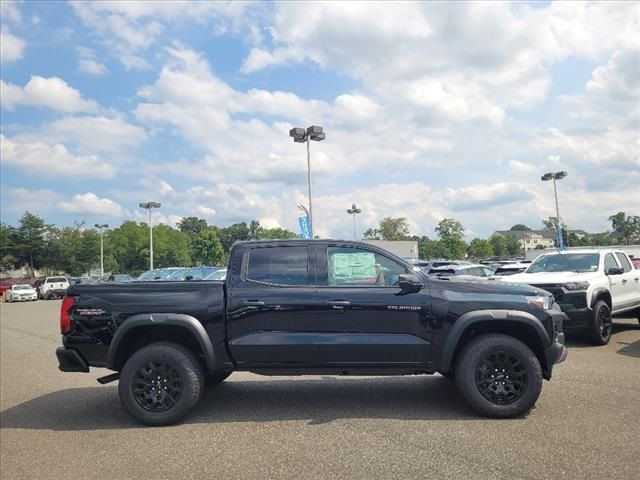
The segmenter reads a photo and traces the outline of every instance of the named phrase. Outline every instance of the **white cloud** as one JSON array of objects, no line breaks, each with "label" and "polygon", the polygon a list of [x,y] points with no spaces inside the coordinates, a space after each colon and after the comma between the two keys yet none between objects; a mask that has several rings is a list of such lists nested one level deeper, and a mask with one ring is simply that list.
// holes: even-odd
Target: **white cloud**
[{"label": "white cloud", "polygon": [[22,14],[17,6],[18,2],[11,0],[3,0],[0,4],[0,17],[3,22],[10,22],[14,24],[20,24],[22,21]]},{"label": "white cloud", "polygon": [[16,61],[23,58],[24,50],[26,44],[24,40],[11,34],[3,27],[0,31],[0,63],[7,63]]},{"label": "white cloud", "polygon": [[18,105],[23,105],[39,107],[44,107],[63,112],[93,112],[98,110],[98,105],[93,101],[84,99],[78,90],[71,87],[63,80],[57,77],[44,78],[33,74],[28,83],[23,87],[0,80],[0,94],[3,107],[11,111]]},{"label": "white cloud", "polygon": [[528,163],[516,160],[510,160],[508,163],[510,169],[516,173],[523,174],[531,174],[537,172],[539,168],[538,166]]},{"label": "white cloud", "polygon": [[108,71],[105,65],[97,60],[95,53],[92,49],[85,47],[77,47],[78,57],[79,57],[78,64],[78,70],[88,74],[98,76],[106,74]]},{"label": "white cloud", "polygon": [[68,116],[43,125],[37,131],[25,133],[15,136],[18,140],[35,142],[40,141],[50,144],[61,143],[75,148],[82,152],[88,153],[105,152],[122,152],[131,148],[139,146],[147,140],[147,135],[143,128],[128,123],[121,117],[87,116]]},{"label": "white cloud", "polygon": [[57,202],[61,200],[62,195],[50,189],[45,189],[29,190],[23,187],[11,188],[3,185],[1,189],[3,200],[3,210],[6,209],[6,211],[20,213],[27,211],[35,213],[48,212],[46,211],[55,210]]},{"label": "white cloud", "polygon": [[119,217],[123,215],[123,210],[121,206],[112,200],[107,198],[100,198],[94,193],[89,192],[84,194],[75,194],[72,199],[68,201],[62,201],[58,204],[61,209],[67,212],[74,213],[86,213],[102,217]]},{"label": "white cloud", "polygon": [[260,30],[249,10],[259,12],[265,7],[253,2],[178,2],[156,1],[138,2],[101,1],[97,2],[71,2],[75,13],[86,27],[90,29],[99,37],[115,57],[128,69],[143,69],[151,66],[145,55],[150,47],[163,40],[163,33],[173,25],[188,22],[196,23],[198,29],[211,32],[217,35],[230,31],[241,33],[254,42],[259,42],[261,38]]},{"label": "white cloud", "polygon": [[101,178],[112,178],[116,172],[116,167],[95,155],[74,155],[62,144],[49,145],[42,142],[23,142],[0,135],[0,156],[3,166],[10,166],[21,169],[27,174],[33,176],[73,178],[86,178],[90,177]]}]

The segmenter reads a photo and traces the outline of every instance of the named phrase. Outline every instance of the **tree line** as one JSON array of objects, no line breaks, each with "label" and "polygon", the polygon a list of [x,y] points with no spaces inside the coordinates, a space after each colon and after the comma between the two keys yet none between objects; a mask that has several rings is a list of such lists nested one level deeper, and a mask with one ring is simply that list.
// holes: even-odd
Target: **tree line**
[{"label": "tree line", "polygon": [[[100,266],[100,235],[98,231],[88,227],[82,222],[76,222],[73,226],[59,227],[46,223],[42,217],[25,211],[16,227],[0,222],[0,272],[27,266],[32,273],[36,270],[53,273],[62,272],[78,277]],[[243,222],[224,227],[209,225],[205,219],[194,217],[185,217],[174,228],[168,225],[160,224],[153,227],[154,267],[214,265],[226,264],[231,246],[237,241],[247,240],[296,238],[297,234],[282,228],[264,228],[256,219],[248,223]],[[120,226],[104,231],[104,267],[106,272],[137,274],[148,269],[149,261],[149,225],[143,222],[125,221]]]},{"label": "tree line", "polygon": [[[81,275],[97,268],[100,263],[100,235],[95,229],[89,228],[82,222],[76,222],[73,226],[59,227],[49,224],[40,216],[25,211],[16,227],[0,222],[0,271],[7,271],[27,265],[32,272],[39,270],[52,273],[63,272],[73,276]],[[155,267],[213,265],[226,264],[231,247],[236,241],[266,239],[284,239],[298,237],[295,233],[282,228],[264,228],[258,221],[242,222],[225,227],[209,225],[205,219],[194,217],[185,217],[173,227],[162,224],[153,227]],[[378,228],[366,230],[364,239],[401,240],[413,240],[418,242],[419,255],[421,259],[445,258],[450,259],[472,258],[478,260],[493,256],[504,257],[520,256],[524,253],[519,239],[530,227],[519,223],[511,227],[512,235],[494,236],[489,239],[474,238],[468,243],[463,240],[465,228],[458,220],[447,218],[441,220],[435,228],[435,238],[411,235],[407,218],[386,217],[379,222]],[[104,262],[106,272],[137,274],[148,269],[149,253],[149,225],[142,222],[126,221],[119,226],[104,232]],[[628,216],[623,211],[609,217],[613,231],[579,237],[562,226],[565,243],[571,246],[600,246],[626,244],[640,241],[640,216]],[[556,231],[557,222],[554,216],[542,221],[543,229]]]},{"label": "tree line", "polygon": [[[478,260],[494,256],[504,258],[524,255],[523,246],[520,241],[524,233],[533,229],[523,224],[516,224],[510,228],[511,234],[493,236],[489,239],[474,238],[467,244],[463,239],[465,229],[459,221],[452,218],[443,218],[435,228],[436,238],[411,235],[407,217],[387,217],[380,221],[378,228],[365,230],[364,239],[399,240],[412,240],[418,242],[419,258],[424,259],[442,258],[447,259],[458,259],[469,258]],[[587,235],[582,237],[562,226],[564,244],[571,246],[608,246],[640,242],[640,216],[627,215],[622,211],[608,218],[612,225],[612,231]],[[543,230],[557,231],[557,220],[554,216],[541,221]],[[536,249],[545,248],[539,244]]]}]

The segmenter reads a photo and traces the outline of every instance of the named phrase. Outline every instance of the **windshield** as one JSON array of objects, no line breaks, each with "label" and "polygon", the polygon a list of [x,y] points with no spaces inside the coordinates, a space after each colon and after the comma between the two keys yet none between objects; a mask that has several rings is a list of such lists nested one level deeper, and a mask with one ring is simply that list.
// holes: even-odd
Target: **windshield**
[{"label": "windshield", "polygon": [[544,255],[535,260],[527,269],[525,273],[554,272],[593,272],[597,271],[599,263],[599,253],[561,253]]},{"label": "windshield", "polygon": [[17,285],[12,287],[14,288],[12,289],[17,290],[32,290],[32,287],[29,285]]}]

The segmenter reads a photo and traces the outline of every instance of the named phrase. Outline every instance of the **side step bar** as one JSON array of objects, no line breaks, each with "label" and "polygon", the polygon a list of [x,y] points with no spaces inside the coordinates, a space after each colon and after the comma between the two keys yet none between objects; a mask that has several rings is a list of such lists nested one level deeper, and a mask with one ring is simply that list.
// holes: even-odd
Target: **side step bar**
[{"label": "side step bar", "polygon": [[98,383],[102,384],[102,385],[115,381],[119,379],[120,374],[121,373],[117,372],[115,373],[101,377],[97,379]]}]

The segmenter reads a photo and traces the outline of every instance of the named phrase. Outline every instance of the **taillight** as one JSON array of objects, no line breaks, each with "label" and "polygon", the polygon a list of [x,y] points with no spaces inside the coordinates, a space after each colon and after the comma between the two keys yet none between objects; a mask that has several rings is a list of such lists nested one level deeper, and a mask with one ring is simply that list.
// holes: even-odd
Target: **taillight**
[{"label": "taillight", "polygon": [[62,335],[68,334],[71,330],[71,319],[69,313],[72,308],[74,304],[74,296],[65,296],[62,301],[60,313],[60,329]]}]

